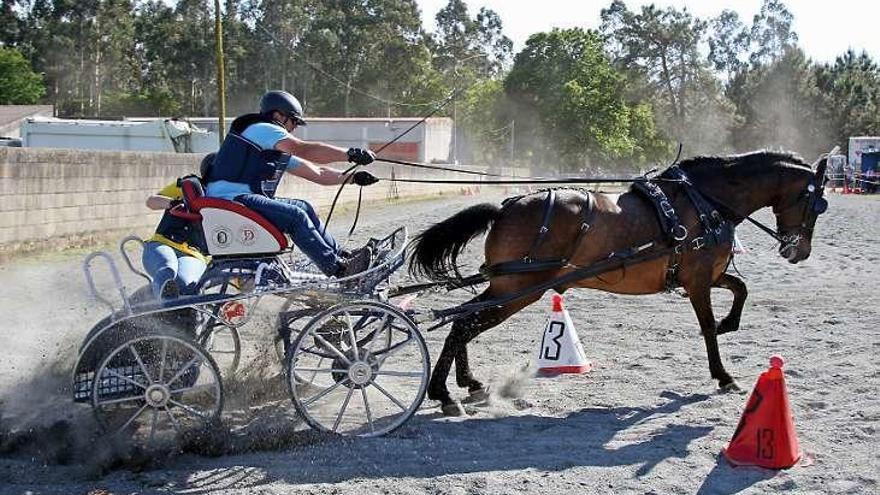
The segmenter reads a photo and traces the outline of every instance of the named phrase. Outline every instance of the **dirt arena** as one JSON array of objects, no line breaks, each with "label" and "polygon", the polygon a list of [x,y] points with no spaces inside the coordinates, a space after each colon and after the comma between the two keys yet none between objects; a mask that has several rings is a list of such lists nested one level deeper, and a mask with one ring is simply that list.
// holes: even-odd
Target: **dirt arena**
[{"label": "dirt arena", "polygon": [[[735,259],[750,291],[740,331],[720,337],[721,355],[728,370],[749,390],[771,354],[782,353],[797,433],[809,464],[778,472],[752,468],[732,468],[718,455],[733,433],[748,395],[717,393],[709,374],[704,345],[689,301],[674,294],[626,297],[585,290],[568,292],[566,302],[595,370],[583,375],[535,379],[521,371],[535,355],[549,304],[549,296],[485,335],[469,348],[474,373],[507,395],[463,418],[443,418],[430,400],[407,425],[384,439],[348,440],[317,435],[299,426],[285,397],[277,397],[271,410],[248,404],[252,419],[216,448],[188,447],[185,453],[143,461],[103,455],[88,448],[93,423],[87,406],[73,404],[64,388],[78,343],[105,310],[87,298],[80,265],[83,252],[47,255],[0,266],[0,312],[3,316],[0,386],[0,494],[159,493],[199,494],[374,493],[489,494],[686,493],[880,493],[880,359],[880,320],[877,295],[880,272],[880,198],[830,195],[830,209],[818,222],[810,259],[792,266],[777,255],[772,239],[746,223],[737,232],[751,252]],[[367,208],[359,226],[360,238],[404,224],[416,231],[464,207],[497,196],[453,198],[413,204]],[[267,362],[257,351],[271,329],[253,325],[245,338],[248,357],[258,368]],[[445,307],[467,300],[467,293],[453,293],[417,300],[416,307]],[[447,332],[442,329],[426,335],[435,359]],[[725,315],[731,299],[727,291],[717,291],[716,317]],[[480,263],[480,241],[463,257]],[[334,220],[337,233],[347,229],[347,217]],[[758,218],[773,221],[766,210]]]}]

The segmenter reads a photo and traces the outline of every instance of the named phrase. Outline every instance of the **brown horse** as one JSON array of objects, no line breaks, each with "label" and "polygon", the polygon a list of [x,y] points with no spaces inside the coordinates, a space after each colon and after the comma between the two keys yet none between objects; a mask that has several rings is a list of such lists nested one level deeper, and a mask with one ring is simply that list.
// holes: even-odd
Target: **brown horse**
[{"label": "brown horse", "polygon": [[[608,259],[610,255],[652,242],[665,246],[678,245],[671,255],[642,260],[635,258],[612,271],[551,287],[560,293],[577,286],[622,294],[655,294],[671,288],[669,272],[673,270],[672,284],[684,288],[696,313],[707,350],[710,374],[724,390],[739,390],[736,381],[724,368],[719,353],[717,335],[737,330],[748,290],[743,280],[725,271],[732,256],[731,235],[711,244],[698,208],[685,190],[686,184],[670,179],[677,176],[668,169],[655,180],[678,215],[684,234],[675,239],[667,236],[658,214],[648,197],[632,189],[615,199],[605,194],[567,189],[555,190],[555,200],[548,201],[549,193],[535,193],[505,201],[503,207],[485,203],[468,208],[422,232],[415,241],[410,271],[439,281],[458,278],[456,260],[461,250],[472,238],[488,230],[485,246],[485,267],[525,259],[567,258],[557,265],[536,271],[490,274],[488,288],[469,302],[487,301],[517,293],[569,274],[578,268]],[[780,254],[793,264],[809,258],[814,222],[827,205],[822,196],[825,177],[825,158],[818,160],[816,170],[795,155],[763,151],[728,157],[697,157],[679,163],[678,169],[719,214],[729,231],[756,210],[771,206],[776,217]],[[543,290],[466,315],[454,322],[434,369],[428,391],[429,398],[441,401],[445,414],[462,414],[461,405],[452,399],[445,383],[454,360],[457,384],[468,389],[473,398],[486,394],[483,384],[473,377],[468,364],[467,343],[542,297]],[[714,287],[729,289],[734,297],[730,313],[717,323],[711,306],[710,289]],[[545,231],[536,243],[539,230]]]}]

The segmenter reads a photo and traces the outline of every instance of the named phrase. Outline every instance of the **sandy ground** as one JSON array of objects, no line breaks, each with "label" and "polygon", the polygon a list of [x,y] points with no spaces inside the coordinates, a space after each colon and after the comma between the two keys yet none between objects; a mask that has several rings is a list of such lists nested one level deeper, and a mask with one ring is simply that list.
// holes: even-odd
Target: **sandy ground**
[{"label": "sandy ground", "polygon": [[[289,421],[289,431],[275,427],[251,429],[221,456],[189,453],[154,460],[146,466],[121,463],[97,467],[87,447],[56,439],[89,434],[89,408],[74,404],[58,390],[73,360],[76,344],[105,311],[87,299],[80,269],[81,253],[67,253],[23,260],[0,267],[0,305],[3,358],[0,362],[0,423],[5,431],[30,427],[40,437],[0,437],[0,494],[35,493],[184,493],[421,493],[444,494],[501,493],[879,493],[880,467],[878,428],[880,424],[880,319],[874,303],[880,264],[880,198],[831,195],[829,213],[820,219],[810,259],[794,267],[777,256],[771,239],[746,225],[738,232],[752,252],[736,259],[750,290],[741,330],[720,338],[723,361],[744,387],[750,388],[772,353],[784,354],[789,394],[801,444],[812,464],[780,472],[751,468],[732,468],[718,456],[735,429],[747,395],[717,393],[709,374],[702,338],[688,301],[673,294],[629,298],[585,290],[569,292],[566,301],[595,370],[589,374],[532,380],[518,371],[534,357],[549,304],[548,297],[480,338],[469,351],[475,373],[497,389],[516,388],[517,399],[495,398],[492,404],[465,418],[443,418],[430,400],[402,429],[382,439],[348,440],[315,435],[298,426],[289,406],[281,406],[281,421]],[[359,232],[383,232],[403,222],[415,231],[483,198],[465,197],[367,210]],[[444,307],[468,299],[460,292],[417,302],[422,306]],[[250,356],[266,330],[255,326],[245,339]],[[447,331],[441,330],[426,335],[435,358]],[[717,292],[718,317],[725,315],[731,301],[727,292]],[[478,261],[480,242],[467,257]],[[340,219],[335,225],[340,231],[348,222]]]}]

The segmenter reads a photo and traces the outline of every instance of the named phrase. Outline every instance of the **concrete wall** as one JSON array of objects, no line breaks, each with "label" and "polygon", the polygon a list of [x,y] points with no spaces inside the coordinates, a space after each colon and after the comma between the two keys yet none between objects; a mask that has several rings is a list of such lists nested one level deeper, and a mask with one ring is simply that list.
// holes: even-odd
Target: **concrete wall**
[{"label": "concrete wall", "polygon": [[[146,198],[177,177],[196,171],[202,155],[185,154],[14,148],[0,147],[0,259],[19,252],[50,250],[111,240],[128,233],[148,236],[159,220],[159,213],[149,211],[144,204]],[[461,191],[461,186],[427,184],[396,184],[396,195],[392,183],[382,182],[364,189],[364,201],[388,201],[390,196],[410,197],[442,194]],[[279,195],[307,199],[320,209],[323,218],[338,188],[319,186],[288,175],[282,184]],[[425,171],[399,168],[395,171],[397,177],[426,177]],[[348,186],[341,196],[340,203],[356,201],[358,187]],[[431,178],[469,179],[473,177],[435,171],[426,171]],[[376,163],[370,170],[378,176],[389,177],[392,167]]]}]

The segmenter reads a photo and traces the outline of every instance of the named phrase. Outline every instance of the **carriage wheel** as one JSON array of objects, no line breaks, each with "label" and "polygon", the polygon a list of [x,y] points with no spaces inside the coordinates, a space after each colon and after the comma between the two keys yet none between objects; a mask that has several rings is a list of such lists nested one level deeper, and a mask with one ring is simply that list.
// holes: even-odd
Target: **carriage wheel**
[{"label": "carriage wheel", "polygon": [[[228,326],[221,323],[215,318],[209,318],[202,314],[204,320],[198,331],[198,342],[215,357],[222,370],[230,375],[234,375],[240,364],[241,356],[241,337],[237,327]],[[224,294],[233,295],[241,293],[249,289],[252,291],[253,273],[245,272],[242,273],[209,280],[201,287],[201,294]],[[206,308],[216,317],[225,312],[240,312],[241,308],[232,305],[239,305],[246,311],[248,306],[241,302],[230,302]]]},{"label": "carriage wheel", "polygon": [[102,361],[96,371],[91,396],[93,409],[99,424],[104,431],[111,435],[129,438],[133,444],[150,448],[175,440],[178,434],[204,427],[218,421],[222,409],[223,395],[219,369],[210,354],[185,337],[153,333],[128,340],[115,347]]},{"label": "carriage wheel", "polygon": [[416,412],[424,398],[430,373],[430,362],[427,347],[415,323],[399,310],[387,304],[373,301],[361,301],[334,306],[317,315],[301,332],[291,347],[286,363],[289,389],[296,409],[313,429],[345,435],[358,436],[378,436],[391,432],[402,425]]}]

